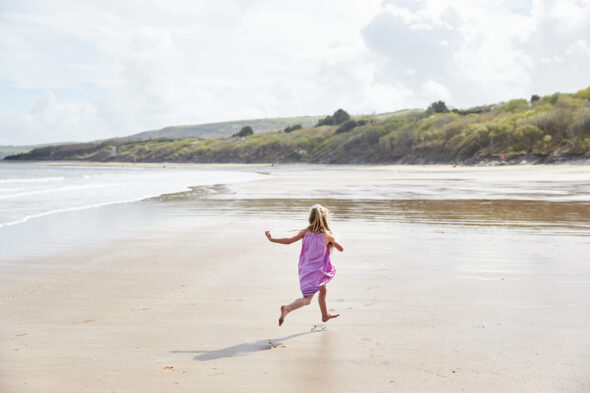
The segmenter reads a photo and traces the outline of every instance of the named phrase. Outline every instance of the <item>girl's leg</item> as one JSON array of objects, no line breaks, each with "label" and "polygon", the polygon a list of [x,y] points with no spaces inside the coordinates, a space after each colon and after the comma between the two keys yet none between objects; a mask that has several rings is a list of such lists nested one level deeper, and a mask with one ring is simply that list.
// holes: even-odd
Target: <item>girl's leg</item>
[{"label": "girl's leg", "polygon": [[318,300],[322,315],[322,322],[326,322],[330,319],[335,318],[339,316],[339,314],[335,314],[333,315],[329,314],[327,309],[326,300],[327,290],[326,285],[322,285],[321,287],[320,285]]},{"label": "girl's leg", "polygon": [[292,311],[302,307],[310,304],[314,295],[309,295],[311,296],[305,296],[301,298],[297,299],[288,305],[284,306],[286,305],[281,306],[281,315],[279,319],[279,326],[281,326],[287,314]]}]

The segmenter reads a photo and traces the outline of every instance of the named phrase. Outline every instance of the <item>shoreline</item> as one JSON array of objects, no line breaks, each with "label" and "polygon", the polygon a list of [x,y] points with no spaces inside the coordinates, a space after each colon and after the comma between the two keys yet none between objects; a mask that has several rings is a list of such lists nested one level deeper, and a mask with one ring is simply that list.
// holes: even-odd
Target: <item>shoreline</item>
[{"label": "shoreline", "polygon": [[[535,200],[583,202],[590,200],[590,195],[574,197],[574,188],[560,190],[569,194],[552,194],[552,190],[541,188],[532,188],[522,196],[508,193],[498,194],[494,189],[481,190],[475,180],[479,178],[498,183],[502,188],[508,185],[518,186],[521,181],[531,180],[537,182],[558,181],[564,176],[573,181],[587,181],[590,177],[590,173],[585,165],[538,165],[530,164],[491,166],[419,165],[349,165],[283,164],[279,165],[257,164],[179,164],[167,165],[163,168],[158,164],[129,164],[69,161],[29,161],[25,163],[8,162],[7,167],[14,165],[58,167],[95,168],[139,168],[181,170],[186,169],[248,172],[266,176],[257,180],[250,180],[238,188],[240,198],[279,198],[283,191],[288,190],[292,198],[307,198],[326,199],[322,187],[324,173],[328,173],[338,181],[346,181],[348,177],[346,173],[350,171],[367,174],[371,180],[362,176],[357,178],[354,183],[361,187],[374,186],[374,193],[356,197],[362,199],[378,201],[390,199],[394,201],[445,200],[436,194],[421,194],[421,190],[425,188],[432,177],[446,174],[456,181],[470,182],[463,184],[447,184],[457,189],[447,188],[446,192],[456,192],[446,197],[450,200]],[[62,208],[50,211],[35,213],[0,225],[1,228],[17,225],[39,217],[71,211],[84,210],[107,206],[151,200],[162,198],[172,200],[198,197],[201,184],[186,185],[181,190],[146,196],[94,202],[85,205]],[[412,190],[396,189],[394,195],[381,189],[390,185],[413,181],[421,188]],[[238,183],[228,182],[211,183],[211,185],[223,185],[232,188]],[[294,187],[291,182],[305,173],[305,181],[297,181],[298,186]],[[470,191],[465,195],[455,194],[462,191],[468,185]],[[269,192],[278,184],[281,191]],[[545,187],[542,183],[534,187]]]},{"label": "shoreline", "polygon": [[291,167],[300,168],[334,168],[369,169],[399,167],[403,168],[420,167],[458,167],[462,168],[509,167],[578,166],[585,166],[590,165],[590,158],[586,159],[576,159],[547,162],[532,162],[520,160],[492,161],[485,160],[477,163],[383,163],[365,163],[355,164],[351,163],[331,164],[296,162],[290,163],[214,163],[180,162],[138,162],[92,161],[70,160],[0,160],[0,165],[32,165],[94,167],[114,167],[131,168],[135,167],[156,168],[234,168],[238,169],[249,168],[287,168]]},{"label": "shoreline", "polygon": [[133,163],[127,162],[112,162],[92,161],[66,160],[62,161],[26,160],[0,160],[0,165],[4,164],[9,165],[13,164],[32,165],[63,166],[73,166],[82,167],[86,166],[91,167],[118,167],[131,168],[135,167],[156,168],[162,168],[163,164],[167,168],[214,168],[212,167],[224,168],[261,167],[269,166],[272,164],[213,164],[191,163],[185,163],[163,162],[156,163],[144,162]]}]

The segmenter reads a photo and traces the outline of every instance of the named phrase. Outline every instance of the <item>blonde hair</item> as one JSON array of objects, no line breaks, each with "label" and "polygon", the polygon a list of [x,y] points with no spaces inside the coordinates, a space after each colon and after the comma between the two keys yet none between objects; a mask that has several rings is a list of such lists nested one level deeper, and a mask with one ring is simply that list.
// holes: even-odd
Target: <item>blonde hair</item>
[{"label": "blonde hair", "polygon": [[325,233],[332,234],[328,224],[328,209],[318,204],[316,204],[311,208],[309,218],[309,226],[305,229],[313,233]]}]

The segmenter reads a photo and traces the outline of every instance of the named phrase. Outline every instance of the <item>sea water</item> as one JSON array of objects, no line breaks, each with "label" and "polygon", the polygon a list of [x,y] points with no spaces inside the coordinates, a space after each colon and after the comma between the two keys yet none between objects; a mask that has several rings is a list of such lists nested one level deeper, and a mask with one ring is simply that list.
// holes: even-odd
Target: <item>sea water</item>
[{"label": "sea water", "polygon": [[189,168],[107,167],[87,166],[66,166],[3,164],[0,167],[0,227],[18,224],[37,217],[61,212],[94,208],[102,206],[136,201],[165,194],[186,191],[193,186],[233,183],[252,180],[260,176],[254,173],[223,170],[208,170]]},{"label": "sea water", "polygon": [[[157,226],[165,230],[170,214],[159,208],[161,204],[150,202],[153,198],[169,194],[181,193],[200,186],[232,184],[257,179],[263,176],[250,170],[232,169],[156,166],[150,167],[112,166],[54,165],[11,163],[2,162],[0,166],[0,260],[10,261],[29,256],[44,256],[81,247],[88,247],[101,241],[117,238],[126,233],[141,233],[142,228]],[[169,225],[178,227],[178,219]]]},{"label": "sea water", "polygon": [[[372,167],[331,166],[226,167],[147,167],[81,166],[2,163],[0,167],[0,268],[3,261],[12,266],[14,261],[32,256],[47,256],[67,251],[86,250],[122,239],[139,239],[194,230],[196,225],[219,223],[215,230],[225,231],[232,222],[247,220],[254,227],[263,219],[278,219],[288,223],[287,228],[305,220],[308,207],[320,202],[330,208],[335,221],[363,220],[375,225],[402,225],[408,223],[423,225],[449,225],[468,228],[481,227],[493,228],[508,227],[527,232],[578,236],[586,239],[590,230],[590,170],[585,166],[516,166],[500,168],[436,166]],[[264,178],[270,181],[238,185],[234,183]]]}]

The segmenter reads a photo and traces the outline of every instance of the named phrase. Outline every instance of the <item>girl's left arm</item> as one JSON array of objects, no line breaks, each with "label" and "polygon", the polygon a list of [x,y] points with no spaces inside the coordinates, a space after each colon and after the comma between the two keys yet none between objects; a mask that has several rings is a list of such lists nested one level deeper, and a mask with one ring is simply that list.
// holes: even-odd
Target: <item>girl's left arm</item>
[{"label": "girl's left arm", "polygon": [[326,243],[333,245],[337,250],[342,252],[343,251],[343,247],[338,243],[332,235],[327,235],[326,241],[328,242]]}]

